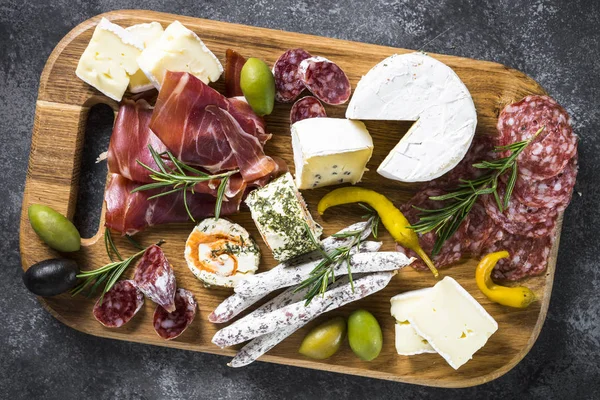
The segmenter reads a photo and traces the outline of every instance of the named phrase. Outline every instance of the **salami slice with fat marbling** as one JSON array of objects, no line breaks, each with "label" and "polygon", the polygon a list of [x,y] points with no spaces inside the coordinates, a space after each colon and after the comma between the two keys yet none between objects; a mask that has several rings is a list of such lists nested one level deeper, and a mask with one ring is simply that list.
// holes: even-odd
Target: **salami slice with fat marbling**
[{"label": "salami slice with fat marbling", "polygon": [[133,280],[122,280],[115,283],[113,287],[108,292],[104,294],[103,298],[97,301],[93,309],[93,315],[100,323],[106,327],[113,328],[117,328],[122,326],[132,319],[135,314],[140,310],[144,302],[144,295],[136,286]]},{"label": "salami slice with fat marbling", "polygon": [[176,310],[170,313],[160,305],[156,308],[153,319],[154,329],[160,337],[166,340],[171,340],[181,335],[193,321],[196,313],[197,304],[192,293],[184,288],[178,288],[175,297],[175,302]]},{"label": "salami slice with fat marbling", "polygon": [[[547,179],[559,174],[577,151],[577,136],[573,133],[568,113],[553,99],[547,96],[531,95],[516,103],[506,106],[499,115],[497,126],[498,131],[497,144],[502,146],[530,139],[542,128],[544,128],[538,135],[517,158],[519,173],[532,179],[537,180]],[[509,154],[505,151],[504,156]]]},{"label": "salami slice with fat marbling", "polygon": [[522,203],[532,207],[538,207],[553,208],[560,212],[566,209],[570,201],[576,180],[578,169],[578,165],[577,156],[574,156],[569,162],[563,170],[556,176],[543,180],[535,181],[523,176],[519,176],[516,181],[514,191],[515,197]]},{"label": "salami slice with fat marbling", "polygon": [[351,91],[351,86],[348,78],[341,68],[333,62],[323,57],[312,57],[304,60],[300,63],[299,70],[301,80],[309,91],[317,98],[325,103],[333,105],[338,105],[347,102],[350,97]]},{"label": "salami slice with fat marbling", "polygon": [[495,226],[493,220],[488,216],[484,206],[479,202],[473,203],[473,205],[469,214],[469,225],[466,234],[468,245],[468,250],[471,255],[480,255],[484,249],[484,246],[494,231]]},{"label": "salami slice with fat marbling", "polygon": [[135,285],[151,300],[164,308],[169,312],[175,311],[175,302],[176,280],[173,269],[161,248],[156,245],[152,245],[146,250],[136,268],[134,276]]},{"label": "salami slice with fat marbling", "polygon": [[290,123],[293,124],[296,122],[306,119],[313,118],[326,117],[327,115],[325,110],[322,104],[316,97],[312,96],[306,96],[296,101],[292,107],[290,113]]},{"label": "salami slice with fat marbling", "polygon": [[274,75],[276,88],[275,99],[279,102],[290,102],[296,99],[304,90],[305,86],[301,79],[299,71],[299,66],[302,61],[311,57],[311,54],[300,48],[295,49],[290,49],[281,55],[275,63],[272,71]]}]

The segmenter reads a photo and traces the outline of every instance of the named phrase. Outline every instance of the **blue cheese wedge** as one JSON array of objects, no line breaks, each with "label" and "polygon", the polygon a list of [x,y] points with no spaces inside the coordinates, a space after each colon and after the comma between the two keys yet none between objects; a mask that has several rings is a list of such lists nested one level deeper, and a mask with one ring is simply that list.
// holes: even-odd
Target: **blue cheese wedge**
[{"label": "blue cheese wedge", "polygon": [[191,233],[186,242],[184,255],[188,266],[192,273],[205,284],[226,287],[234,287],[240,281],[257,270],[260,262],[260,252],[258,247],[245,229],[239,225],[222,218],[217,219],[209,218],[200,222]]},{"label": "blue cheese wedge", "polygon": [[472,98],[467,88],[453,70],[445,64],[423,53],[418,52],[400,55],[393,55],[382,61],[370,70],[359,82],[347,109],[346,117],[351,119],[416,121],[377,169],[378,173],[387,178],[404,182],[423,182],[432,180],[444,174],[456,166],[465,155],[474,136],[477,123],[477,114]]},{"label": "blue cheese wedge", "polygon": [[295,181],[298,189],[309,189],[338,184],[347,183],[355,184],[360,181],[373,152],[373,141],[363,122],[345,119],[329,118],[312,118],[299,121],[293,124],[291,128],[292,140],[295,168]]},{"label": "blue cheese wedge", "polygon": [[[143,42],[144,49],[156,42],[161,36],[163,34],[164,30],[161,24],[157,22],[147,23],[137,24],[126,28],[126,31],[130,33]],[[153,89],[154,89],[154,86],[146,76],[140,68],[136,73],[130,76],[129,89],[130,93],[138,93]]]},{"label": "blue cheese wedge", "polygon": [[391,315],[396,319],[395,332],[395,341],[396,349],[398,354],[407,356],[425,353],[437,353],[425,338],[420,336],[411,325],[408,320],[413,311],[425,295],[430,292],[433,288],[426,288],[402,293],[391,298]]},{"label": "blue cheese wedge", "polygon": [[454,369],[458,369],[473,357],[474,353],[484,346],[489,338],[498,328],[497,323],[471,295],[451,277],[445,277],[442,281],[438,282],[416,305],[408,319],[414,330],[428,342]]},{"label": "blue cheese wedge", "polygon": [[139,68],[136,60],[144,48],[143,42],[130,32],[104,18],[103,18],[97,26],[87,47],[80,58],[76,71],[78,77],[107,96],[117,101],[121,100],[130,82],[130,77],[136,73]]},{"label": "blue cheese wedge", "polygon": [[217,58],[194,32],[182,25],[179,21],[175,21],[166,28],[164,32],[157,41],[147,47],[137,59],[139,66],[156,88],[160,90],[164,76],[167,70],[175,72],[188,72],[207,84],[218,80],[223,72],[223,67]]},{"label": "blue cheese wedge", "polygon": [[[249,208],[253,219],[267,246],[272,250],[274,258],[281,263],[296,256],[316,250],[318,246],[318,240],[322,233],[322,229],[312,218],[301,195],[295,185],[291,173],[286,173],[263,187],[250,192],[245,202]],[[311,240],[307,228],[310,232],[315,240]]]}]

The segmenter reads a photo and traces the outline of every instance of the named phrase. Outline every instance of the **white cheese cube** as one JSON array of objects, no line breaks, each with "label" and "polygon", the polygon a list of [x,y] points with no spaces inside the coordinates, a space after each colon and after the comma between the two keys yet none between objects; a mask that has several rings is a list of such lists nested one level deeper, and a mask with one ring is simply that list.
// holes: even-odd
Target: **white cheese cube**
[{"label": "white cheese cube", "polygon": [[[144,23],[131,26],[125,29],[143,42],[144,49],[148,47],[159,39],[164,30],[161,24],[157,22],[153,22],[149,23]],[[144,72],[140,69],[130,77],[129,90],[132,93],[138,93],[153,89],[155,87],[146,76]]]},{"label": "white cheese cube", "polygon": [[454,71],[443,63],[423,53],[417,52],[407,54],[393,55],[380,62],[361,78],[346,111],[346,117],[351,119],[416,121],[378,168],[377,172],[386,178],[406,182],[424,182],[437,178],[455,167],[464,157],[474,136],[477,123],[476,109],[469,91]]},{"label": "white cheese cube", "polygon": [[296,185],[301,189],[308,189],[344,183],[354,184],[360,181],[373,151],[373,141],[363,122],[345,119],[327,118],[312,118],[299,121],[293,124],[291,128],[292,138],[292,145],[294,156]]},{"label": "white cheese cube", "polygon": [[263,187],[250,192],[245,201],[249,208],[254,221],[265,242],[272,251],[275,259],[282,262],[294,257],[317,249],[318,245],[311,240],[305,226],[307,226],[317,242],[322,233],[322,229],[312,218],[301,195],[294,184],[293,179],[290,173],[286,173]]},{"label": "white cheese cube", "polygon": [[125,29],[103,18],[97,26],[89,43],[79,61],[76,71],[78,77],[107,96],[117,101],[121,100],[130,81],[130,76],[135,74],[139,68],[136,60],[143,49],[143,42]]},{"label": "white cheese cube", "polygon": [[427,340],[431,345],[453,368],[457,369],[471,359],[474,353],[485,345],[488,339],[498,328],[497,323],[471,295],[451,277],[446,277],[438,283],[422,299],[409,316],[409,322],[418,334]]},{"label": "white cheese cube", "polygon": [[167,27],[158,40],[146,48],[138,58],[138,65],[159,91],[167,70],[175,72],[188,72],[207,84],[218,80],[223,71],[223,67],[215,55],[209,50],[198,36],[179,22],[175,21]]},{"label": "white cheese cube", "polygon": [[427,288],[418,290],[402,293],[391,298],[391,314],[397,321],[395,328],[395,341],[397,353],[401,355],[413,355],[425,353],[434,353],[436,352],[427,341],[417,333],[407,320],[421,300],[433,288]]}]

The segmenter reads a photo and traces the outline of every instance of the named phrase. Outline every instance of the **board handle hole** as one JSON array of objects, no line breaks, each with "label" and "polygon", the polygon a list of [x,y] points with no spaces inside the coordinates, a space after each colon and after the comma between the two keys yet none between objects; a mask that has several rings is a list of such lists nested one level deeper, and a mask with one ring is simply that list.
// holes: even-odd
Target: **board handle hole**
[{"label": "board handle hole", "polygon": [[107,174],[107,160],[96,162],[97,158],[104,152],[108,150],[109,143],[115,116],[113,109],[107,104],[100,103],[91,107],[87,117],[84,136],[79,177],[79,188],[73,221],[83,239],[88,239],[94,236],[98,230],[103,207],[103,200]]}]

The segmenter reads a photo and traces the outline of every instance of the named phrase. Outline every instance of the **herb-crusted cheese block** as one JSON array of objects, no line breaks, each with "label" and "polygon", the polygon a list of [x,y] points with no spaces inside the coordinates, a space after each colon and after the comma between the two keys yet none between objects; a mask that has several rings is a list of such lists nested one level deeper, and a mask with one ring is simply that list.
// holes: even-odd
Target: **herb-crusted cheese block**
[{"label": "herb-crusted cheese block", "polygon": [[427,292],[409,316],[409,322],[418,334],[428,341],[431,345],[453,368],[457,369],[471,359],[474,353],[484,346],[489,338],[498,328],[497,323],[471,295],[451,277],[446,277]]},{"label": "herb-crusted cheese block", "polygon": [[120,102],[130,82],[130,77],[140,70],[136,60],[144,48],[143,41],[121,27],[103,18],[97,26],[87,47],[80,58],[76,71],[76,75],[85,82],[112,99]]},{"label": "herb-crusted cheese block", "polygon": [[426,288],[402,293],[391,298],[391,314],[396,319],[395,332],[395,341],[397,353],[401,355],[413,355],[425,353],[435,353],[435,351],[428,342],[415,331],[408,321],[410,315],[422,299],[433,288]]},{"label": "herb-crusted cheese block", "polygon": [[292,144],[294,156],[296,185],[301,189],[308,189],[344,183],[354,184],[360,181],[373,151],[373,141],[363,122],[345,119],[329,118],[312,118],[299,121],[292,125]]},{"label": "herb-crusted cheese block", "polygon": [[314,238],[318,240],[322,233],[322,228],[314,222],[306,207],[304,200],[294,184],[291,174],[286,173],[265,186],[250,193],[245,201],[249,208],[254,221],[265,242],[272,251],[275,259],[282,262],[294,257],[317,249],[318,244],[310,238],[306,228],[307,225]]},{"label": "herb-crusted cheese block", "polygon": [[[163,35],[164,30],[161,24],[157,22],[152,22],[148,23],[137,24],[126,28],[126,31],[131,33],[138,39],[142,41],[145,49],[155,42]],[[130,77],[129,90],[132,93],[138,93],[153,89],[155,87],[146,76],[144,72],[140,69]]]},{"label": "herb-crusted cheese block", "polygon": [[187,28],[178,21],[174,21],[165,30],[159,39],[144,50],[137,60],[140,67],[156,88],[160,90],[166,71],[181,72],[187,72],[193,75],[206,84],[217,81],[223,72],[223,67],[215,55],[210,51],[199,37],[192,31]]},{"label": "herb-crusted cheese block", "polygon": [[390,179],[406,182],[424,182],[437,178],[455,167],[465,155],[474,136],[477,123],[477,117],[475,107],[469,91],[454,71],[443,63],[423,53],[418,52],[400,55],[392,55],[375,66],[359,81],[346,112],[346,118],[369,120],[391,120],[416,121],[377,169],[378,174]]}]

